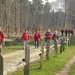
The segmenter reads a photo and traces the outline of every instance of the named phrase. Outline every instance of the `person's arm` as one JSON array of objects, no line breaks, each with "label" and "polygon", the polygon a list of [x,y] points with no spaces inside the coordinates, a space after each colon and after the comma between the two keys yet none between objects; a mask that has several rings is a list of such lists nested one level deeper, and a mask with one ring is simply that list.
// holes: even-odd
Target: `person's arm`
[{"label": "person's arm", "polygon": [[57,34],[57,39],[59,39],[58,35]]},{"label": "person's arm", "polygon": [[28,33],[28,39],[30,42],[30,35]]},{"label": "person's arm", "polygon": [[3,31],[2,33],[2,40],[4,46],[5,44],[5,37]]},{"label": "person's arm", "polygon": [[39,42],[41,39],[41,35],[39,33]]},{"label": "person's arm", "polygon": [[22,35],[22,42],[24,38],[24,32]]},{"label": "person's arm", "polygon": [[35,33],[34,35],[34,41],[35,39]]},{"label": "person's arm", "polygon": [[53,33],[52,39],[54,40],[54,35]]}]

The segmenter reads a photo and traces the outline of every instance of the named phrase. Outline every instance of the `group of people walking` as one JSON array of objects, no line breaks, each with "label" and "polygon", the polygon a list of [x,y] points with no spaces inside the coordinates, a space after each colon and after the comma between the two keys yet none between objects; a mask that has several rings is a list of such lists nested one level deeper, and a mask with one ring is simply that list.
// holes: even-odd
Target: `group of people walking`
[{"label": "group of people walking", "polygon": [[[52,35],[50,30],[49,28],[45,34],[45,41],[47,42],[48,39],[49,41],[52,37],[53,40],[57,40],[58,38],[57,31],[54,31],[56,32]],[[34,36],[35,48],[38,48],[40,44],[41,38],[42,37],[38,29],[34,34]],[[25,48],[25,47],[28,43],[30,40],[30,36],[27,30],[25,30],[25,31],[22,35],[22,39],[24,43],[24,50]]]},{"label": "group of people walking", "polygon": [[[48,29],[45,34],[45,41],[48,42],[46,41],[51,39],[54,40],[58,40],[58,35],[56,30],[53,35],[50,30],[51,29]],[[38,31],[40,30],[36,30],[36,31],[33,36],[35,44],[35,48],[38,48],[40,44],[41,38],[42,37],[44,37],[40,35],[42,34]],[[22,35],[22,39],[24,43],[24,45],[23,49],[25,49],[25,47],[28,43],[30,40],[30,35],[26,29],[25,31]],[[2,31],[0,26],[0,54],[2,52],[1,47],[2,49],[2,45],[4,41],[4,39],[5,37],[3,32]],[[67,30],[61,30],[62,37],[64,34],[64,32],[66,37],[68,33],[69,36],[70,34],[74,35],[74,29],[70,30],[65,29]]]},{"label": "group of people walking", "polygon": [[66,30],[68,29],[64,30],[62,28],[61,33],[63,37],[64,34],[64,32],[66,37],[68,33],[68,35],[74,35],[74,29],[69,30],[71,29]]}]

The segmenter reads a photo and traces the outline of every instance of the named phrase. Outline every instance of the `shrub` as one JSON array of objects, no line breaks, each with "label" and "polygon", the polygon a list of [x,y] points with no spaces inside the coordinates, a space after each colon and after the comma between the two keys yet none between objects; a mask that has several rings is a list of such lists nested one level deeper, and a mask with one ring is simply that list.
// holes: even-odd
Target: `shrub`
[{"label": "shrub", "polygon": [[10,41],[5,41],[5,45],[7,46],[14,45],[22,45],[23,43],[22,39],[18,38],[14,39],[16,40]]}]

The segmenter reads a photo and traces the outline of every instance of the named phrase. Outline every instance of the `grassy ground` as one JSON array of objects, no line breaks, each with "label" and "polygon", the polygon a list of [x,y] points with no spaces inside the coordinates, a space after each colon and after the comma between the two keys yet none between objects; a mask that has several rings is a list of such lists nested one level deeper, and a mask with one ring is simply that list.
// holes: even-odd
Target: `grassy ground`
[{"label": "grassy ground", "polygon": [[[10,46],[3,46],[2,51],[3,49],[3,54],[5,54],[17,51],[22,49],[23,47],[23,45],[14,45]],[[35,44],[34,40],[33,40],[31,41],[30,41],[28,45],[30,46],[34,46]],[[18,36],[13,35],[13,36],[8,39],[10,39],[14,40],[16,37],[20,37],[21,39],[21,37],[17,35]],[[43,40],[44,42],[44,39],[40,40],[42,41]],[[11,35],[12,35],[12,34],[11,33]]]},{"label": "grassy ground", "polygon": [[[3,54],[5,54],[17,51],[22,49],[23,47],[23,45],[13,45],[11,46],[3,46],[3,50],[2,48],[3,52]],[[35,45],[35,42],[34,41],[30,41],[28,45],[30,46],[30,47]],[[40,40],[42,41],[43,40],[44,42],[44,39]]]},{"label": "grassy ground", "polygon": [[69,73],[69,75],[75,75],[75,63],[74,63],[71,68],[71,69]]},{"label": "grassy ground", "polygon": [[6,54],[17,51],[22,49],[24,47],[21,45],[15,45],[11,46],[4,46],[2,50],[3,50],[3,54]]},{"label": "grassy ground", "polygon": [[[2,51],[3,49],[3,54],[7,54],[13,52],[20,50],[22,50],[23,46],[24,45],[13,45],[11,46],[3,46]],[[33,42],[29,42],[29,46],[34,46],[34,42],[32,41]]]},{"label": "grassy ground", "polygon": [[[61,55],[58,51],[58,53],[57,57],[54,57],[54,53],[52,53],[54,52],[50,53],[50,61],[46,61],[46,60],[44,57],[43,64],[43,68],[41,69],[38,68],[40,67],[39,64],[40,66],[39,61],[36,63],[30,66],[30,75],[54,75],[62,69],[65,65],[66,63],[67,65],[67,63],[75,54],[75,42],[74,42],[66,49],[65,50]],[[22,70],[21,72],[17,72],[11,75],[24,75],[24,73]],[[72,74],[70,75],[74,75],[75,73],[75,72]],[[75,68],[74,67],[74,69],[75,69]]]}]

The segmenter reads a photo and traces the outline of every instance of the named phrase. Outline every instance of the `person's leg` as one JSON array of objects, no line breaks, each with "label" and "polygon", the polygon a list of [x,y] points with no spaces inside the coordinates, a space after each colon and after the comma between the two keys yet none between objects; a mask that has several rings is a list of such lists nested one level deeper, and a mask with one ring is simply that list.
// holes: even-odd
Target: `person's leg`
[{"label": "person's leg", "polygon": [[37,42],[35,40],[35,48],[37,48]]},{"label": "person's leg", "polygon": [[62,35],[63,37],[63,32]]},{"label": "person's leg", "polygon": [[25,39],[24,42],[24,48],[25,50],[26,43]]},{"label": "person's leg", "polygon": [[28,45],[28,40],[26,40],[26,44],[24,45]]},{"label": "person's leg", "polygon": [[39,46],[39,42],[37,42],[37,49]]},{"label": "person's leg", "polygon": [[55,56],[57,56],[58,50],[57,46],[58,40],[54,40],[55,50]]}]

